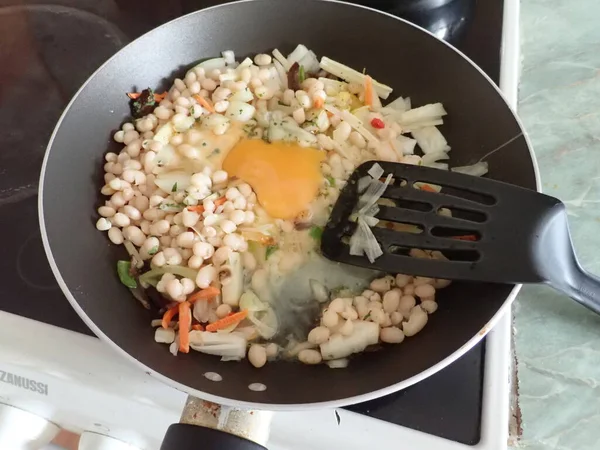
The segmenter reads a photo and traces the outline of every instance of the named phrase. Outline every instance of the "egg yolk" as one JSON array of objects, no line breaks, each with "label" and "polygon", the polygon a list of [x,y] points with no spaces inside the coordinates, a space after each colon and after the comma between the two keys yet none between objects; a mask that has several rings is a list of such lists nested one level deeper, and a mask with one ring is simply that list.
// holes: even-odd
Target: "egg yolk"
[{"label": "egg yolk", "polygon": [[223,168],[231,176],[237,177],[250,185],[256,193],[258,201],[271,217],[283,219],[292,219],[306,209],[316,196],[323,178],[320,169],[320,162],[324,160],[325,156],[324,152],[313,148],[306,148],[282,142],[268,143],[261,140],[252,140],[246,139],[239,142],[228,154],[223,163]]}]

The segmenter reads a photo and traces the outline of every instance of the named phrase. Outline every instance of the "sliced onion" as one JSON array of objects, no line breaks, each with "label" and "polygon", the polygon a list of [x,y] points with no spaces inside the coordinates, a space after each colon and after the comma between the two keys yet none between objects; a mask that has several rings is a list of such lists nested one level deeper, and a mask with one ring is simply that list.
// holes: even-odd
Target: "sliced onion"
[{"label": "sliced onion", "polygon": [[388,174],[388,175],[383,183],[378,180],[373,180],[363,195],[359,198],[358,205],[356,205],[361,207],[358,212],[359,216],[364,213],[372,206],[376,203],[386,190],[392,179],[392,174]]},{"label": "sliced onion", "polygon": [[361,231],[363,235],[365,240],[364,245],[364,251],[368,259],[372,263],[379,257],[383,254],[383,252],[373,233],[371,229],[363,217],[359,217],[358,222],[358,226]]},{"label": "sliced onion", "polygon": [[419,122],[431,120],[437,120],[448,114],[441,103],[435,103],[426,105],[413,109],[411,109],[403,113],[400,117],[400,124],[403,125]]},{"label": "sliced onion", "polygon": [[[357,71],[345,65],[323,56],[320,63],[320,67],[324,70],[340,78],[349,83],[355,83],[362,86],[364,84],[365,74]],[[387,99],[392,91],[391,87],[382,84],[373,79],[372,81],[374,90],[380,98]]]},{"label": "sliced onion", "polygon": [[235,54],[233,50],[225,50],[227,51],[223,51],[221,54],[227,65],[230,65],[235,63]]},{"label": "sliced onion", "polygon": [[372,178],[368,176],[366,176],[360,178],[357,183],[357,187],[358,193],[363,193],[368,187],[371,184]]},{"label": "sliced onion", "polygon": [[154,181],[157,186],[165,192],[171,193],[176,184],[176,190],[181,191],[186,190],[190,185],[190,180],[191,178],[190,174],[182,171],[172,171],[168,172],[161,173],[157,175]]},{"label": "sliced onion", "polygon": [[440,160],[444,160],[449,159],[449,157],[447,153],[442,151],[438,152],[433,152],[425,154],[422,158],[422,165],[424,166],[431,167],[431,164],[438,162]]},{"label": "sliced onion", "polygon": [[281,85],[283,89],[288,89],[288,79],[287,75],[286,70],[282,64],[276,59],[274,62],[274,66],[276,70],[280,80]]},{"label": "sliced onion", "polygon": [[319,62],[315,53],[309,50],[303,58],[298,61],[300,65],[304,67],[306,73],[317,73],[320,69]]},{"label": "sliced onion", "polygon": [[298,62],[307,55],[309,51],[304,45],[300,44],[288,55],[287,60],[290,65],[290,67],[296,62]]},{"label": "sliced onion", "polygon": [[488,163],[482,161],[475,164],[466,166],[454,167],[450,171],[476,176],[481,176],[485,175],[488,171]]},{"label": "sliced onion", "polygon": [[242,122],[247,122],[252,119],[256,110],[255,107],[250,104],[240,101],[230,101],[229,107],[226,111],[225,116],[235,121]]},{"label": "sliced onion", "polygon": [[252,101],[254,98],[252,93],[249,88],[244,88],[244,89],[236,92],[229,98],[230,102],[233,101],[242,102],[246,103]]},{"label": "sliced onion", "polygon": [[378,180],[382,177],[384,173],[384,169],[377,163],[374,163],[374,164],[369,170],[367,173],[374,179]]},{"label": "sliced onion", "polygon": [[411,132],[424,154],[438,152],[446,152],[450,150],[446,140],[442,134],[437,128],[432,126],[433,127],[425,127]]},{"label": "sliced onion", "polygon": [[282,65],[286,72],[290,69],[291,65],[288,61],[286,57],[277,49],[274,49],[272,53],[274,58]]},{"label": "sliced onion", "polygon": [[207,73],[213,70],[217,69],[221,69],[225,67],[226,66],[226,62],[225,58],[220,57],[222,58],[215,58],[209,59],[200,63],[193,67],[196,68],[203,68]]},{"label": "sliced onion", "polygon": [[402,135],[399,135],[396,139],[396,144],[395,148],[397,148],[403,155],[407,155],[414,154],[414,149],[417,143],[416,139],[412,139]]},{"label": "sliced onion", "polygon": [[249,290],[244,292],[240,298],[239,305],[240,309],[244,310],[248,310],[250,312],[260,312],[268,310],[268,306],[258,298],[254,292]]},{"label": "sliced onion", "polygon": [[249,321],[253,323],[256,327],[259,334],[265,339],[270,339],[276,335],[277,329],[277,319],[275,314],[272,308],[268,308],[260,317],[261,318],[257,317],[257,313],[250,312],[247,317]]}]

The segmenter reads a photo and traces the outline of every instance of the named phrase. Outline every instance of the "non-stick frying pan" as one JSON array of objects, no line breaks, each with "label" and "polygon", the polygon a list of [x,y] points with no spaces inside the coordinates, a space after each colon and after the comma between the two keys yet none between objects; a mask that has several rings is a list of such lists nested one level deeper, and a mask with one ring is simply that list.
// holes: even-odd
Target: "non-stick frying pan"
[{"label": "non-stick frying pan", "polygon": [[[120,283],[115,272],[115,261],[125,255],[93,227],[102,179],[103,154],[117,149],[110,136],[130,114],[123,93],[148,86],[166,88],[194,62],[232,48],[239,56],[277,48],[289,52],[300,42],[321,55],[325,55],[359,69],[366,66],[373,77],[394,87],[394,95],[410,96],[416,106],[441,101],[450,113],[442,130],[451,145],[452,164],[467,165],[523,132],[519,123],[493,83],[467,58],[429,33],[395,17],[366,8],[332,1],[258,0],[232,3],[193,13],[159,27],[125,47],[94,73],[72,100],[57,125],[46,154],[40,186],[40,211],[42,234],[50,264],[66,296],[90,328],[105,341],[154,376],[179,389],[205,399],[236,406],[287,409],[329,407],[361,402],[402,389],[440,370],[470,349],[482,338],[516,294],[518,286],[500,284],[456,283],[439,294],[439,309],[422,332],[402,344],[357,356],[345,370],[280,362],[256,369],[245,362],[220,362],[218,358],[194,352],[174,358],[163,345],[155,344],[149,323],[152,318]],[[525,138],[518,138],[489,158],[489,177],[533,189],[537,188],[535,163]],[[213,382],[202,375],[207,372],[220,373],[223,381]],[[262,383],[268,388],[260,393],[248,389],[250,383]]]}]

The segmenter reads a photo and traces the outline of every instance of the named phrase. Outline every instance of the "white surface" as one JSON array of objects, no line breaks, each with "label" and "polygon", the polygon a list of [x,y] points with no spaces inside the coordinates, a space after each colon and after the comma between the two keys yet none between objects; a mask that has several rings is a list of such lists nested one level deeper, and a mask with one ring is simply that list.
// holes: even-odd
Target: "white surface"
[{"label": "white surface", "polygon": [[138,450],[138,448],[124,442],[108,436],[96,433],[88,432],[83,432],[79,441],[78,450]]},{"label": "white surface", "polygon": [[44,418],[18,408],[4,404],[0,404],[0,449],[23,450],[34,450],[51,442],[52,440],[60,430],[58,426]]},{"label": "white surface", "polygon": [[[48,395],[44,395],[0,382],[0,400],[45,417],[65,428],[77,432],[88,430],[109,435],[144,449],[157,449],[168,425],[177,422],[186,397],[183,393],[157,381],[120,357],[108,346],[93,338],[0,312],[0,371],[8,371],[47,384]],[[333,410],[315,410],[304,412],[279,412],[275,414],[268,446],[270,450],[371,449],[403,448],[413,450],[498,450],[506,448],[508,429],[508,406],[510,354],[510,307],[505,307],[503,317],[488,336],[485,372],[481,443],[473,447],[460,444],[343,410],[338,410],[341,419],[338,427]],[[504,29],[502,56],[501,87],[510,105],[514,108],[516,104],[519,60],[518,49],[518,0],[505,0]],[[475,341],[466,345],[465,353]],[[12,336],[21,336],[17,342]]]}]

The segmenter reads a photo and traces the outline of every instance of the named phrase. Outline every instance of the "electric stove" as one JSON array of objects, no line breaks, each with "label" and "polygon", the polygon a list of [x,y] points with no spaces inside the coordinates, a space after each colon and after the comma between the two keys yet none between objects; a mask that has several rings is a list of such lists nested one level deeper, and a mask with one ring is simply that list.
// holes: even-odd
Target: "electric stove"
[{"label": "electric stove", "polygon": [[[0,56],[4,62],[0,70],[0,175],[0,230],[5,237],[3,256],[0,261],[0,418],[28,412],[51,421],[40,443],[62,427],[75,432],[115,438],[114,442],[127,442],[139,448],[157,449],[168,424],[178,421],[186,396],[150,378],[136,367],[132,367],[97,340],[64,298],[48,266],[38,229],[37,194],[39,172],[48,139],[64,107],[87,77],[105,60],[134,38],[165,22],[198,9],[224,2],[211,0],[45,0],[0,0]],[[508,429],[510,314],[508,310],[487,338],[447,368],[407,389],[376,400],[335,411],[275,413],[268,447],[272,450],[352,448],[409,448],[413,450],[444,450],[472,448],[491,450],[506,448]],[[403,17],[448,41],[472,59],[502,89],[510,104],[516,105],[518,73],[518,0],[361,0],[355,2]],[[0,444],[7,430],[0,419]]]}]

